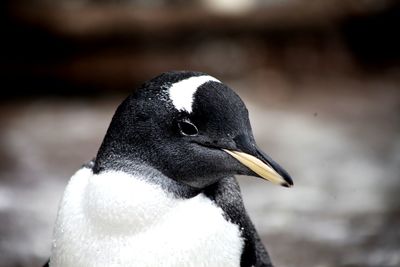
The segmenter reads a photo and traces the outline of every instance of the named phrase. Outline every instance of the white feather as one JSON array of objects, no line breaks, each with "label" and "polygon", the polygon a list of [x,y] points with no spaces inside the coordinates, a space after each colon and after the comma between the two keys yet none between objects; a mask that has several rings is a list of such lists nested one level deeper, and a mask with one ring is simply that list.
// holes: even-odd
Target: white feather
[{"label": "white feather", "polygon": [[221,82],[214,77],[206,75],[201,76],[197,76],[186,79],[173,84],[169,89],[169,96],[173,104],[176,109],[182,111],[184,110],[190,113],[192,112],[192,107],[194,95],[199,87],[205,83],[212,81],[217,82]]},{"label": "white feather", "polygon": [[141,177],[137,177],[121,172],[108,172],[96,175],[89,169],[83,168],[72,177],[65,191],[60,207],[55,227],[50,266],[55,267],[82,267],[153,266],[191,266],[195,267],[208,266],[240,266],[240,259],[244,243],[238,226],[225,220],[223,216],[223,211],[208,198],[201,194],[189,199],[179,199],[166,192],[159,186],[147,182]]}]

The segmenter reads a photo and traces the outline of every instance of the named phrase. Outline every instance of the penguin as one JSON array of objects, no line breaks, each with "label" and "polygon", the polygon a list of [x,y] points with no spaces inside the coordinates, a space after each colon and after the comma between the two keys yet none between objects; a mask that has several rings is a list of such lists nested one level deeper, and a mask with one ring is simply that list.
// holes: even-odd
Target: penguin
[{"label": "penguin", "polygon": [[257,146],[252,131],[246,106],[235,92],[219,80],[205,73],[189,71],[173,71],[164,73],[146,82],[125,99],[116,110],[96,157],[76,172],[69,181],[60,204],[54,230],[50,259],[47,265],[53,267],[144,266],[205,266],[273,266],[269,256],[246,211],[235,175],[247,175],[257,177],[285,187],[291,187],[293,182],[289,174]]}]

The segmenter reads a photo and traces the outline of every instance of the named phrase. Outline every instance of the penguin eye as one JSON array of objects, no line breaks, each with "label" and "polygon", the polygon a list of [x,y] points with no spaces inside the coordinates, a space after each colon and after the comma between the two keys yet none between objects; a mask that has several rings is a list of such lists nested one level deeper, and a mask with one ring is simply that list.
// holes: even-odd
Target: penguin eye
[{"label": "penguin eye", "polygon": [[178,126],[181,134],[185,136],[195,136],[198,134],[198,130],[196,126],[194,124],[187,120],[183,120],[178,122]]}]

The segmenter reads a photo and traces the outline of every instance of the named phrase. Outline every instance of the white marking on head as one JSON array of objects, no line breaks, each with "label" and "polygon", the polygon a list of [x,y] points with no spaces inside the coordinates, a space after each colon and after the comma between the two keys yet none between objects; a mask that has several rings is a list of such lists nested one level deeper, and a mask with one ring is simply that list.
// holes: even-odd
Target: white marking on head
[{"label": "white marking on head", "polygon": [[173,104],[176,109],[182,111],[184,110],[188,112],[192,112],[193,97],[198,88],[205,83],[212,81],[221,83],[219,80],[211,76],[207,75],[202,75],[204,76],[199,76],[191,77],[173,84],[169,89],[169,97]]}]

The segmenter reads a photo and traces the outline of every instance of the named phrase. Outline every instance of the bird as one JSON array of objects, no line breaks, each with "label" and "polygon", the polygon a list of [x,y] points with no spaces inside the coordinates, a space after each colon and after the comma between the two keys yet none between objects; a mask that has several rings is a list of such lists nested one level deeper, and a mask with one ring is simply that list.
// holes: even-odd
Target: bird
[{"label": "bird", "polygon": [[274,266],[244,206],[240,188],[234,175],[245,175],[257,177],[285,187],[292,187],[293,181],[288,173],[257,146],[251,127],[247,108],[239,96],[229,87],[216,78],[205,73],[193,71],[170,71],[161,74],[145,83],[131,93],[117,108],[95,158],[83,166],[70,178],[61,200],[54,228],[50,259],[45,266],[57,267],[128,266]]}]

